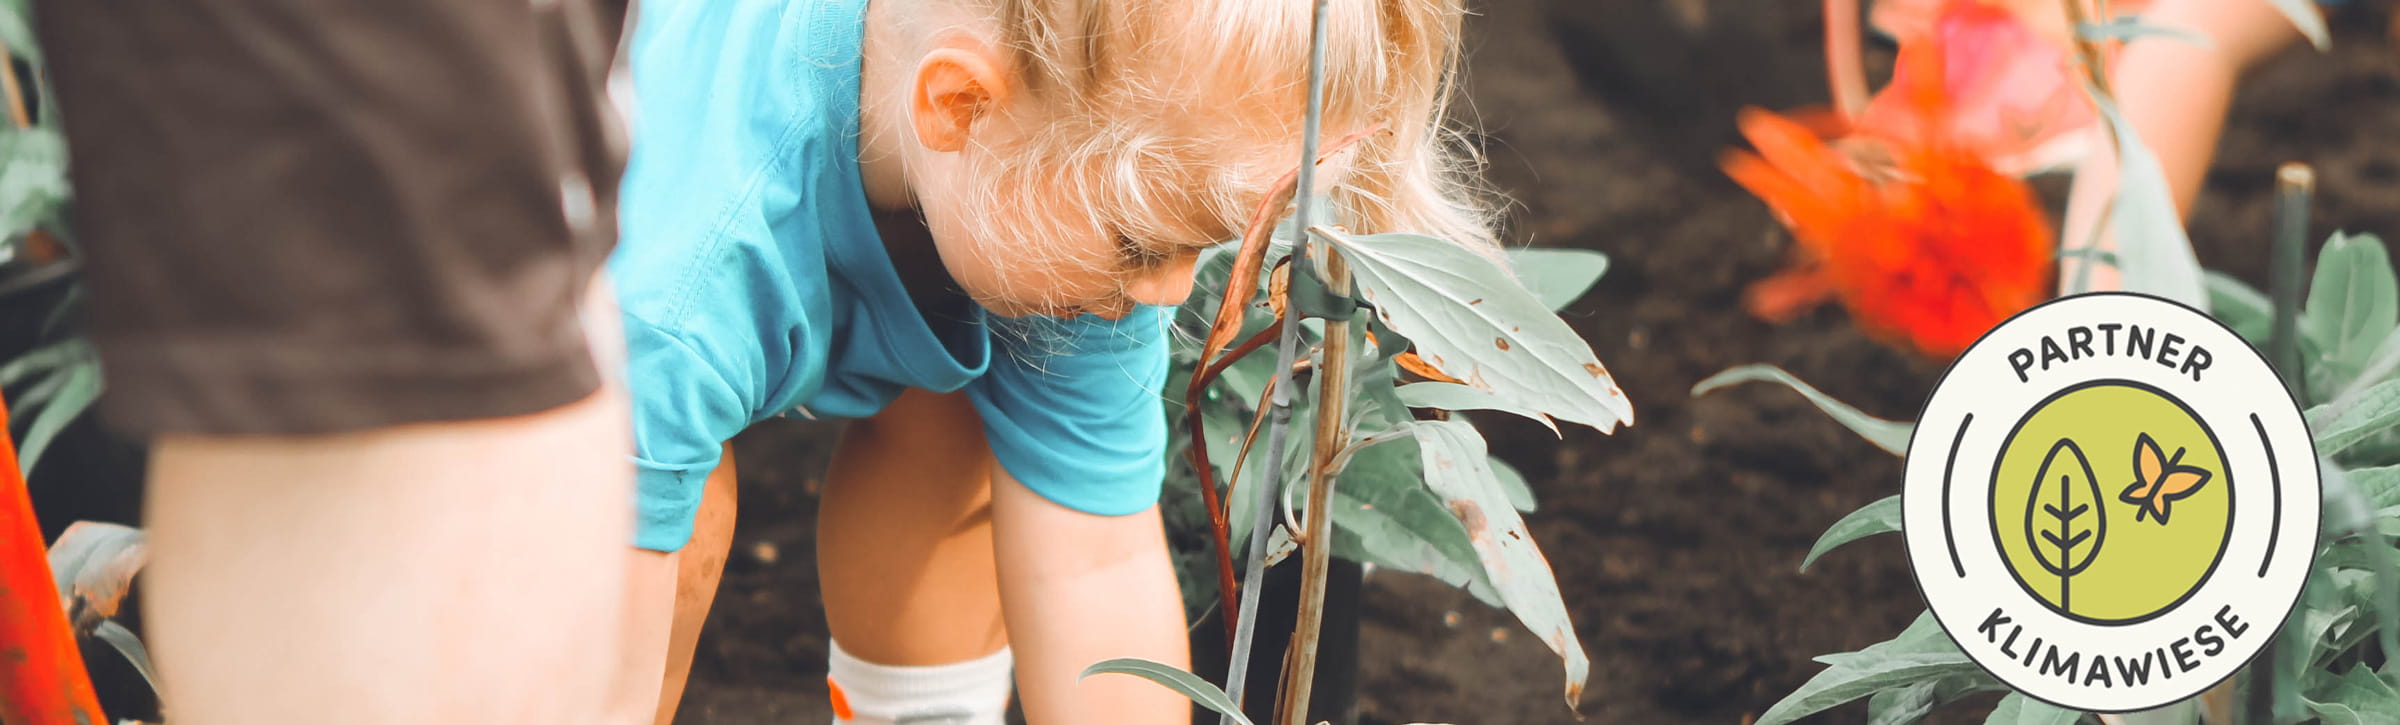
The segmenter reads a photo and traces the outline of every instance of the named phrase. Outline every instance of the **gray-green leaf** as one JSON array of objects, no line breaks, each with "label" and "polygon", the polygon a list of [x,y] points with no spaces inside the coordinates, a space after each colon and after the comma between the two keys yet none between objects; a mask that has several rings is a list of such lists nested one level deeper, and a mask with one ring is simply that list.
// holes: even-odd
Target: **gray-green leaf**
[{"label": "gray-green leaf", "polygon": [[1902,516],[1900,495],[1893,495],[1869,504],[1855,511],[1838,521],[1823,534],[1804,559],[1800,569],[1805,572],[1820,556],[1840,546],[1868,536],[1900,531]]},{"label": "gray-green leaf", "polygon": [[1520,512],[1529,513],[1536,511],[1538,506],[1528,483],[1521,472],[1505,461],[1495,457],[1488,460],[1498,481],[1514,507]]},{"label": "gray-green leaf", "polygon": [[1411,436],[1373,445],[1359,451],[1338,477],[1332,501],[1335,511],[1335,556],[1371,563],[1388,570],[1423,574],[1475,593],[1496,606],[1501,606],[1464,527],[1442,500],[1424,486],[1419,444]]},{"label": "gray-green leaf", "polygon": [[156,673],[151,663],[146,647],[134,633],[113,620],[104,620],[95,627],[92,634],[115,649],[132,664],[154,693],[162,692]]},{"label": "gray-green leaf", "polygon": [[79,365],[60,371],[64,381],[56,396],[33,413],[33,420],[19,446],[20,470],[29,476],[48,447],[66,426],[84,413],[98,397],[102,383],[100,371],[96,365]]},{"label": "gray-green leaf", "polygon": [[1778,367],[1760,364],[1731,368],[1701,381],[1692,388],[1691,395],[1697,396],[1744,382],[1770,382],[1784,385],[1800,393],[1823,412],[1871,443],[1893,455],[1905,455],[1914,424],[1884,419],[1869,415],[1818,390]]},{"label": "gray-green leaf", "polygon": [[2031,699],[2020,693],[2013,692],[2004,698],[1986,719],[1985,725],[2074,725],[2083,714]]},{"label": "gray-green leaf", "polygon": [[1473,410],[1490,410],[1511,413],[1537,421],[1548,427],[1556,434],[1559,430],[1553,420],[1539,411],[1520,406],[1512,399],[1462,384],[1434,381],[1405,384],[1398,388],[1398,398],[1410,407],[1452,411]]},{"label": "gray-green leaf", "polygon": [[1604,275],[1609,266],[1609,257],[1595,250],[1567,248],[1518,248],[1509,250],[1508,255],[1519,280],[1550,310],[1562,310],[1584,294]]},{"label": "gray-green leaf", "polygon": [[2266,295],[2233,277],[2212,270],[2204,273],[2204,281],[2210,300],[2210,309],[2213,315],[2255,346],[2264,347],[2271,333],[2274,315],[2272,302]]},{"label": "gray-green leaf", "polygon": [[2375,348],[2392,332],[2400,315],[2400,283],[2396,283],[2388,255],[2381,241],[2374,236],[2336,233],[2320,252],[2301,322],[2304,333],[2323,344],[2322,354],[2333,372],[2336,384],[2348,383],[2368,361]]},{"label": "gray-green leaf", "polygon": [[2190,29],[2144,22],[2137,16],[2128,16],[2101,23],[2085,23],[2078,26],[2078,34],[2087,39],[2097,41],[2129,41],[2152,38],[2169,39],[2205,48],[2214,45],[2208,37]]},{"label": "gray-green leaf", "polygon": [[2087,86],[2095,103],[2114,130],[2118,148],[2118,190],[2108,218],[2120,259],[2123,289],[2165,297],[2205,311],[2209,301],[2201,280],[2201,270],[2171,197],[2159,162],[2118,110],[2112,99]]},{"label": "gray-green leaf", "polygon": [[2330,37],[2324,16],[2314,0],[2269,0],[2320,52],[2330,47]]},{"label": "gray-green leaf", "polygon": [[2357,395],[2354,402],[2346,407],[2320,406],[2309,411],[2308,419],[2316,440],[2318,454],[2330,456],[2352,447],[2374,435],[2400,425],[2400,379],[2374,385]]},{"label": "gray-green leaf", "polygon": [[1166,687],[1219,714],[1229,716],[1243,725],[1254,725],[1220,688],[1187,671],[1157,662],[1136,658],[1118,658],[1097,663],[1085,669],[1078,679],[1087,678],[1096,674],[1125,674],[1143,678]]},{"label": "gray-green leaf", "polygon": [[1501,599],[1523,624],[1562,658],[1565,671],[1565,698],[1571,709],[1579,703],[1590,665],[1573,627],[1551,569],[1487,465],[1486,445],[1474,427],[1460,421],[1424,421],[1409,426],[1420,446],[1427,487],[1443,498],[1465,529]]},{"label": "gray-green leaf", "polygon": [[1413,234],[1352,235],[1321,227],[1310,231],[1333,243],[1349,261],[1360,290],[1388,326],[1416,343],[1420,355],[1435,367],[1471,386],[1515,400],[1515,404],[1608,432],[1633,421],[1632,405],[1589,347],[1575,332],[1492,260],[1445,240]]},{"label": "gray-green leaf", "polygon": [[2325,725],[2400,725],[2400,692],[2361,664],[2354,667],[2337,681],[2333,688],[2321,698],[2310,698],[2308,708],[2324,720]]},{"label": "gray-green leaf", "polygon": [[1930,613],[1924,613],[1896,638],[1853,652],[1832,654],[1816,658],[1829,666],[1763,714],[1755,725],[1781,725],[1887,689],[1904,687],[1919,681],[1979,673],[1979,668],[1944,635]]}]

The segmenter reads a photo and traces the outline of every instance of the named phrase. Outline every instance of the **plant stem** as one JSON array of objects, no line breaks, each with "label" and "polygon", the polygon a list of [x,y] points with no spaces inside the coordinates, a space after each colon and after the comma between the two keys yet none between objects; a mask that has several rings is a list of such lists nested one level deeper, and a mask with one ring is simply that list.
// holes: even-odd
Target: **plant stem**
[{"label": "plant stem", "polygon": [[1855,120],[1864,110],[1869,96],[1863,63],[1861,17],[1857,0],[1825,0],[1823,7],[1828,81],[1835,108],[1845,123]]},{"label": "plant stem", "polygon": [[2303,378],[2297,332],[2304,268],[2304,252],[2310,219],[2310,204],[2313,193],[2313,171],[2305,164],[2294,162],[2279,166],[2276,177],[2276,196],[2270,270],[2270,292],[2275,311],[2269,345],[2270,359],[2294,395],[2299,395]]},{"label": "plant stem", "polygon": [[[2270,294],[2273,304],[2273,317],[2268,354],[2288,390],[2297,397],[2304,386],[2297,331],[2304,261],[2302,255],[2309,224],[2309,208],[2313,190],[2313,172],[2306,164],[2288,163],[2279,168],[2270,267]],[[2281,660],[2280,637],[2272,633],[2262,651],[2252,660],[2244,720],[2247,724],[2270,725],[2274,722],[2278,664]]]},{"label": "plant stem", "polygon": [[[1194,394],[1187,396],[1185,420],[1192,443],[1189,453],[1198,481],[1204,507],[1209,515],[1212,540],[1217,553],[1220,594],[1223,601],[1227,645],[1230,649],[1238,634],[1238,623],[1233,615],[1232,602],[1238,590],[1229,553],[1229,510],[1223,502],[1212,474],[1204,417],[1198,411],[1200,400],[1199,391],[1239,360],[1280,335],[1283,323],[1279,320],[1194,373]],[[1230,495],[1232,483],[1229,479],[1225,495]],[[1229,478],[1238,477],[1238,468]]]},{"label": "plant stem", "polygon": [[[1290,425],[1294,362],[1298,356],[1302,325],[1287,320],[1280,338],[1268,436],[1268,455],[1264,478],[1253,490],[1254,520],[1244,581],[1255,583],[1263,581],[1267,543],[1275,502],[1281,499],[1284,482],[1281,469]],[[1303,231],[1295,241],[1293,274],[1313,273],[1305,265],[1312,259],[1313,235],[1306,233],[1315,191],[1315,170],[1320,143],[1323,73],[1323,53],[1327,0],[1314,0],[1301,158],[1294,190],[1295,228]],[[1242,588],[1234,643],[1230,652],[1226,691],[1237,707],[1242,706],[1250,654],[1255,636],[1257,608],[1262,587],[1256,585]],[[1221,718],[1220,725],[1234,725],[1229,713]]]},{"label": "plant stem", "polygon": [[[0,434],[0,721],[15,725],[73,725],[109,722],[102,714],[82,660],[76,636],[65,614],[46,558],[44,542],[12,444]],[[5,402],[0,402],[0,431],[6,428]]]},{"label": "plant stem", "polygon": [[[1323,365],[1317,373],[1319,386],[1305,534],[1302,541],[1304,559],[1298,615],[1293,642],[1292,664],[1286,670],[1283,722],[1287,725],[1304,725],[1312,692],[1330,562],[1333,514],[1329,501],[1337,474],[1336,459],[1346,443],[1345,413],[1348,394],[1347,363],[1351,319],[1329,318],[1324,322]],[[1332,295],[1347,296],[1351,288],[1348,266],[1344,258],[1328,244],[1326,259],[1326,288]]]}]

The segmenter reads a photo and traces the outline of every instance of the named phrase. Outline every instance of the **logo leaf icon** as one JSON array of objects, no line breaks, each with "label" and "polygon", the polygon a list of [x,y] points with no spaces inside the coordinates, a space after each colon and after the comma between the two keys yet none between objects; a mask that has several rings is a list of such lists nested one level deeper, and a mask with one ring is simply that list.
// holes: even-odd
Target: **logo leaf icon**
[{"label": "logo leaf icon", "polygon": [[2146,433],[2139,433],[2135,442],[2134,465],[2137,480],[2121,492],[2119,500],[2136,505],[2136,522],[2152,516],[2161,527],[2168,523],[2172,502],[2194,495],[2211,479],[2213,473],[2201,468],[2179,463],[2188,449],[2178,448],[2173,455],[2162,460],[2161,447]]},{"label": "logo leaf icon", "polygon": [[2106,539],[2106,511],[2097,505],[2105,500],[2087,457],[2071,439],[2061,437],[2046,453],[2028,497],[2025,522],[2026,543],[2037,561],[2048,572],[2059,577],[2058,609],[2070,612],[2068,596],[2070,580],[2091,566]]}]

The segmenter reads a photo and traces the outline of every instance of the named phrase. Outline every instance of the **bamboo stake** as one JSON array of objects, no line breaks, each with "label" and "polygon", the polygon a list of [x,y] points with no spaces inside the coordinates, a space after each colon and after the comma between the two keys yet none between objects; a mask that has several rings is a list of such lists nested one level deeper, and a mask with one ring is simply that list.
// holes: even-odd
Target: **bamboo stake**
[{"label": "bamboo stake", "polygon": [[[1330,317],[1324,321],[1323,365],[1317,372],[1320,387],[1317,403],[1308,504],[1301,543],[1304,559],[1291,665],[1286,668],[1282,721],[1287,725],[1305,725],[1322,627],[1325,595],[1330,567],[1332,514],[1330,498],[1335,482],[1335,460],[1348,435],[1344,425],[1348,392],[1347,365],[1351,320]],[[1330,244],[1325,247],[1326,291],[1333,296],[1349,296],[1351,287],[1348,264]]]}]

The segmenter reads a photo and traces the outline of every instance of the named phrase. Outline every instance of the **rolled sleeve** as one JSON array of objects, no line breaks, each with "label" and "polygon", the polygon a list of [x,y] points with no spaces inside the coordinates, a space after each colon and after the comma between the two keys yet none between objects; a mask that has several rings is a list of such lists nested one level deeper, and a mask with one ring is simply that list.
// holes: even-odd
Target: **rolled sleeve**
[{"label": "rolled sleeve", "polygon": [[1127,515],[1146,510],[1157,502],[1164,473],[1164,454],[1167,431],[1161,390],[1168,370],[1168,308],[1144,306],[1119,321],[1087,316],[1039,327],[1025,334],[999,334],[1003,354],[995,356],[990,371],[967,387],[997,462],[1007,473],[1044,498],[1073,510],[1099,515]]},{"label": "rolled sleeve", "polygon": [[691,535],[706,479],[721,462],[724,443],[749,423],[749,408],[738,391],[704,354],[683,336],[628,317],[629,379],[633,400],[638,509],[636,545],[650,550],[673,551],[682,547]]}]

